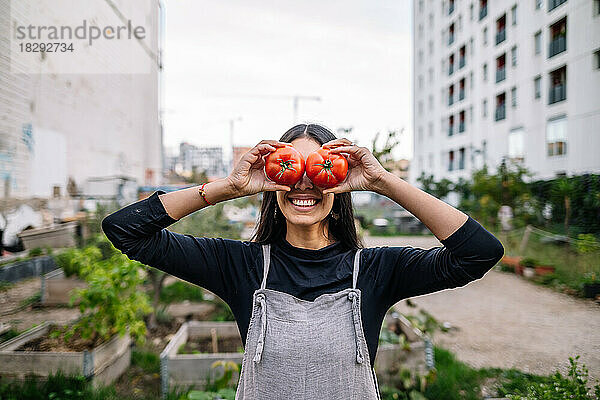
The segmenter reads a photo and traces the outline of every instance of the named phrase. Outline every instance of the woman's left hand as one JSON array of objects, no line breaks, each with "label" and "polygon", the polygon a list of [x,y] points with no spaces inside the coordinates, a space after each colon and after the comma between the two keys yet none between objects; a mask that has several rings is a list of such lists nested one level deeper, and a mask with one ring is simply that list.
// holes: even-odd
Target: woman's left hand
[{"label": "woman's left hand", "polygon": [[376,191],[377,186],[388,172],[379,162],[367,147],[360,147],[355,145],[348,139],[343,138],[333,140],[323,144],[323,148],[329,149],[331,154],[341,153],[345,153],[349,166],[348,173],[344,181],[335,187],[323,190],[323,194],[332,193],[340,193],[352,191]]}]

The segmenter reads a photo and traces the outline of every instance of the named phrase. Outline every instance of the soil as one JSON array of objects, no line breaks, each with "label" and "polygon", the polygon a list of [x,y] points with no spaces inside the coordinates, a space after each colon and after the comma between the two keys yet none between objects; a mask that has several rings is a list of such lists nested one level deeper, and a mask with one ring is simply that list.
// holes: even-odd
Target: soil
[{"label": "soil", "polygon": [[24,344],[15,350],[18,351],[42,351],[65,352],[80,352],[86,350],[90,350],[105,342],[101,339],[94,340],[81,338],[78,334],[73,335],[68,341],[65,342],[64,333],[57,337],[56,338],[50,337],[50,333],[57,330],[64,332],[66,327],[63,326],[51,325],[47,335],[34,339]]},{"label": "soil", "polygon": [[[212,340],[210,337],[203,337],[190,340],[186,342],[183,348],[178,350],[178,354],[213,353]],[[234,338],[217,338],[217,348],[219,353],[228,353],[243,352],[242,343],[240,337]]]}]

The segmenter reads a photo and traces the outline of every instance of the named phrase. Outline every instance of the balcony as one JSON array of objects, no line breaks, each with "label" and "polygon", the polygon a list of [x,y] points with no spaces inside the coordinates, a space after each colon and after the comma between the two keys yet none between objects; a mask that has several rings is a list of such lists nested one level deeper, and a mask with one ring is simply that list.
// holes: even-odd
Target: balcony
[{"label": "balcony", "polygon": [[479,16],[479,20],[481,20],[487,16],[487,5],[484,6],[480,8]]},{"label": "balcony", "polygon": [[550,88],[549,93],[549,103],[547,104],[553,104],[562,101],[566,99],[566,85],[564,84],[560,84],[558,85],[554,85],[556,86]]},{"label": "balcony", "polygon": [[464,100],[465,96],[465,91],[464,89],[460,89],[459,92],[458,100],[460,101]]},{"label": "balcony", "polygon": [[506,29],[503,29],[497,33],[496,36],[496,45],[497,45],[503,42],[506,38]]},{"label": "balcony", "polygon": [[449,76],[453,74],[454,70],[454,64],[452,63],[453,64],[449,64],[448,73]]},{"label": "balcony", "polygon": [[496,74],[496,83],[498,83],[506,79],[506,69],[507,68],[503,67],[499,69],[497,69]]},{"label": "balcony", "polygon": [[448,106],[451,106],[454,102],[454,97],[453,95],[449,95],[448,100]]},{"label": "balcony", "polygon": [[562,52],[566,51],[566,35],[559,35],[549,43],[549,54],[548,58],[550,58]]},{"label": "balcony", "polygon": [[496,108],[495,115],[495,121],[497,121],[504,120],[506,116],[505,113],[505,105],[503,104]]},{"label": "balcony", "polygon": [[568,0],[549,0],[548,5],[548,11],[551,11],[567,1]]},{"label": "balcony", "polygon": [[464,121],[460,121],[459,123],[458,130],[459,133],[463,133],[465,130],[465,123]]},{"label": "balcony", "polygon": [[452,45],[454,42],[454,33],[452,32],[450,33],[449,34],[448,41],[448,45]]},{"label": "balcony", "polygon": [[459,69],[462,69],[464,67],[466,62],[465,61],[465,57],[460,57],[459,62]]}]

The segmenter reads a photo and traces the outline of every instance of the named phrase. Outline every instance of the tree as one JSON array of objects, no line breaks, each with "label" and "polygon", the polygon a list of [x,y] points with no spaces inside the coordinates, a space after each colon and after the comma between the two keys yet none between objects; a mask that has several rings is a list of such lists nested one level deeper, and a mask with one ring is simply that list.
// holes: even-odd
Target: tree
[{"label": "tree", "polygon": [[380,133],[378,131],[372,141],[371,148],[372,153],[375,157],[381,164],[385,169],[388,164],[394,161],[392,153],[396,146],[400,144],[400,139],[404,132],[404,128],[399,131],[395,130],[390,130],[387,135],[385,143],[381,149],[378,148],[377,143]]},{"label": "tree", "polygon": [[569,220],[571,212],[571,196],[573,193],[575,188],[573,184],[566,178],[562,178],[554,182],[552,189],[553,194],[564,201],[565,210],[565,214],[564,223],[565,234],[568,234],[569,224]]}]

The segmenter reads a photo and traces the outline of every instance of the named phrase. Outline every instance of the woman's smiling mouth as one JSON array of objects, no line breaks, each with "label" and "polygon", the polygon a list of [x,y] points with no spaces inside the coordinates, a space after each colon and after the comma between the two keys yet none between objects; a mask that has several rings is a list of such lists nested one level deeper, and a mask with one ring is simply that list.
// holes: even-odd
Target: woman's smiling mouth
[{"label": "woman's smiling mouth", "polygon": [[288,200],[292,205],[295,209],[302,211],[306,211],[314,209],[315,207],[321,200],[317,198],[311,197],[302,198],[298,197],[289,198],[288,196]]}]

